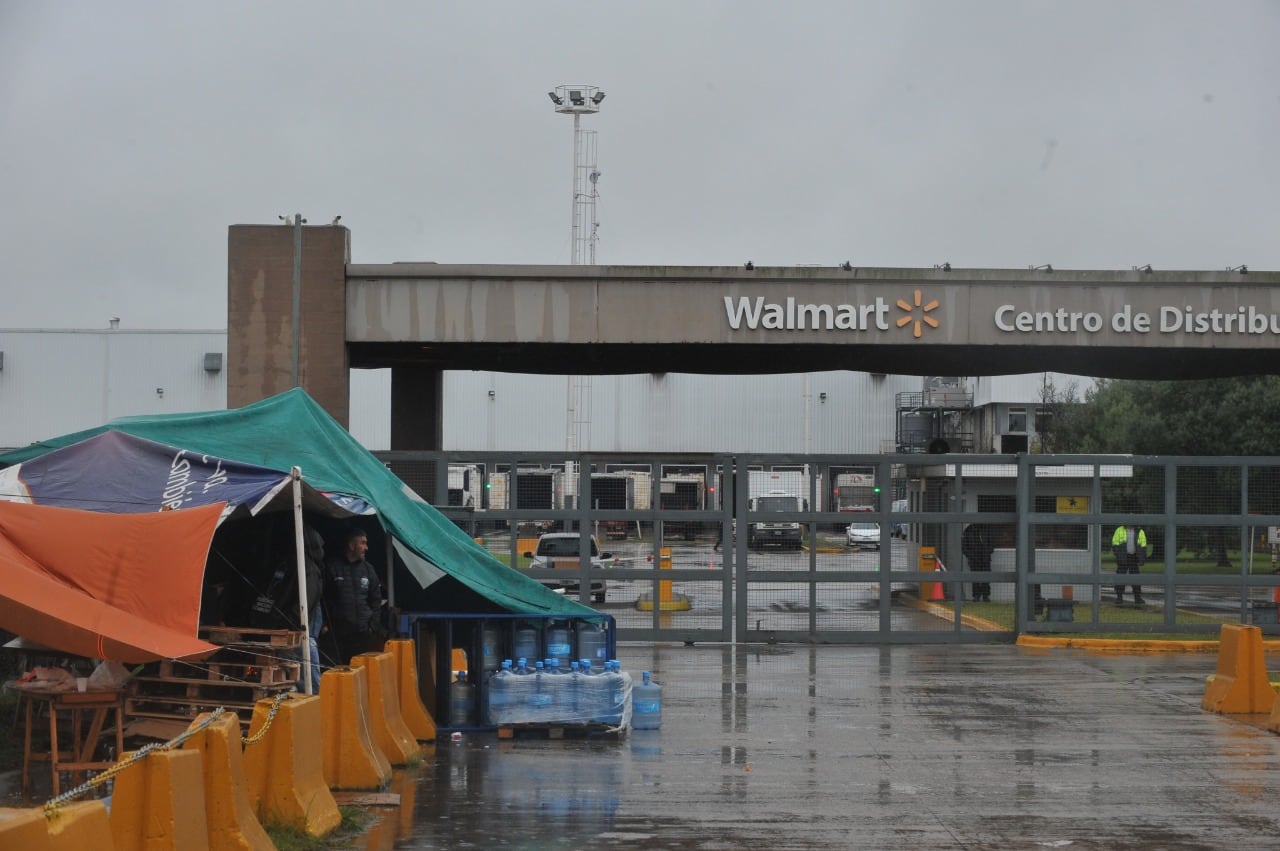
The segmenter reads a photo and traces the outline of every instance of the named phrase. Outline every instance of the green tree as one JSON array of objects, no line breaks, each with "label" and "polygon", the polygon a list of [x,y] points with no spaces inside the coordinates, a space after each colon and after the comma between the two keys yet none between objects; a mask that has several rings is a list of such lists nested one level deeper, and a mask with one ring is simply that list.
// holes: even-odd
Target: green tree
[{"label": "green tree", "polygon": [[[1059,453],[1119,453],[1139,455],[1248,456],[1277,455],[1276,424],[1280,422],[1280,376],[1251,376],[1239,378],[1185,381],[1102,380],[1077,402],[1073,390],[1047,392],[1045,403],[1053,412],[1044,445]],[[1177,494],[1179,512],[1211,514],[1238,510],[1239,470],[1225,468],[1206,468],[1202,475],[1179,476]],[[1280,510],[1280,471],[1268,466],[1250,470],[1250,509],[1270,512]],[[1118,501],[1127,510],[1140,511],[1154,494],[1136,470],[1133,481],[1111,483],[1126,489]],[[1227,551],[1235,532],[1220,526],[1204,529],[1202,536],[1222,567],[1228,566]],[[1142,498],[1144,489],[1152,496]]]},{"label": "green tree", "polygon": [[1044,400],[1051,413],[1044,444],[1053,452],[1188,455],[1280,455],[1276,437],[1280,414],[1280,376],[1251,376],[1242,378],[1182,381],[1101,380],[1078,401],[1073,385],[1061,390],[1049,386]]}]

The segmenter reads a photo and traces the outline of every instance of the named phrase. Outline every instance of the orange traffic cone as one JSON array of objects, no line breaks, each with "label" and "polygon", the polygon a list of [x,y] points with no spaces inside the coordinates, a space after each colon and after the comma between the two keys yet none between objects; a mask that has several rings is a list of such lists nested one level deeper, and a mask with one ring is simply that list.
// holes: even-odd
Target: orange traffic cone
[{"label": "orange traffic cone", "polygon": [[[932,584],[932,592],[930,596],[930,601],[944,601],[945,597],[943,585],[942,581],[934,581]],[[947,571],[939,558],[936,562],[936,567],[935,572],[939,573]]]}]

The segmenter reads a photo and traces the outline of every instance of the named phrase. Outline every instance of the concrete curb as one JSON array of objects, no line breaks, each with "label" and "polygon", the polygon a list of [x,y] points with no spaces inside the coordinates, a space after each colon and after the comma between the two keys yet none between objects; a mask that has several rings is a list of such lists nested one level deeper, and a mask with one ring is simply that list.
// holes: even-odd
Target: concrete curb
[{"label": "concrete curb", "polygon": [[[1220,644],[1219,639],[1205,640],[1106,639],[1077,637],[1056,637],[1032,635],[1020,635],[1014,643],[1020,647],[1047,649],[1062,648],[1084,649],[1095,652],[1120,653],[1218,653]],[[955,611],[951,606],[920,600],[913,595],[903,594],[899,599],[915,608],[942,619],[954,622]],[[1013,632],[1008,627],[978,616],[961,614],[961,621],[964,626],[983,632]],[[1280,653],[1280,640],[1263,641],[1263,651]]]}]

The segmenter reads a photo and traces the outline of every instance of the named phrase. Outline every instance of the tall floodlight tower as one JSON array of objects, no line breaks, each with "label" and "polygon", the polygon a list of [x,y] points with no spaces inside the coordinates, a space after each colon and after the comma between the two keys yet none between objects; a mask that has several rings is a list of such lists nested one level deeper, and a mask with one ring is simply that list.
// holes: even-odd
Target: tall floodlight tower
[{"label": "tall floodlight tower", "polygon": [[[598,227],[596,216],[597,187],[600,176],[596,156],[596,131],[582,129],[580,117],[597,113],[606,94],[601,90],[590,85],[562,85],[547,93],[557,113],[574,116],[571,226],[571,265],[595,264]],[[591,376],[569,376],[567,385],[566,436],[566,469],[565,484],[566,508],[576,507],[578,488],[576,466],[571,455],[590,445]]]},{"label": "tall floodlight tower", "polygon": [[571,226],[571,264],[594,264],[598,227],[596,217],[597,186],[600,175],[596,157],[596,131],[584,130],[581,125],[582,116],[597,113],[606,94],[593,85],[562,85],[548,93],[557,113],[574,116]]}]

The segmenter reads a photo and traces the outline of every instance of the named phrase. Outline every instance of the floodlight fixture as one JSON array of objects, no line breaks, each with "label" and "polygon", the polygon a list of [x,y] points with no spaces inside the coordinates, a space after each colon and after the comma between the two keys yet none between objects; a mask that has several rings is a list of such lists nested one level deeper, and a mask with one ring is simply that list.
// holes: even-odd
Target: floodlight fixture
[{"label": "floodlight fixture", "polygon": [[598,106],[605,98],[606,94],[602,91],[598,91],[591,97],[591,101]]},{"label": "floodlight fixture", "polygon": [[579,90],[571,90],[569,96],[571,103],[576,106],[582,106],[585,102],[582,92]]},{"label": "floodlight fixture", "polygon": [[557,106],[563,104],[563,98],[558,95],[553,91],[549,91],[548,95],[552,102]]}]

